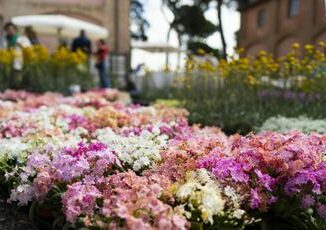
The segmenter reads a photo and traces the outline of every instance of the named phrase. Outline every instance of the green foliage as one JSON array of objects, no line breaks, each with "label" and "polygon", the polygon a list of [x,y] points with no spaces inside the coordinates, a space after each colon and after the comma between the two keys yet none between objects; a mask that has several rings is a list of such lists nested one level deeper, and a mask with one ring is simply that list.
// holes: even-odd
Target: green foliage
[{"label": "green foliage", "polygon": [[261,126],[268,118],[277,116],[292,117],[304,116],[314,119],[326,119],[326,96],[325,92],[326,84],[326,74],[325,70],[326,62],[325,54],[317,50],[311,45],[305,46],[306,53],[302,59],[299,54],[294,52],[297,48],[295,44],[295,50],[284,57],[277,60],[263,52],[256,58],[234,58],[227,62],[222,60],[217,66],[213,64],[208,60],[203,60],[198,63],[191,59],[187,61],[184,77],[178,77],[174,85],[157,91],[147,87],[144,91],[144,98],[149,100],[164,99],[177,99],[190,113],[190,122],[206,125],[215,125],[220,127],[228,134],[239,133],[246,134]]},{"label": "green foliage", "polygon": [[193,6],[187,5],[183,5],[177,9],[177,14],[174,15],[175,17],[172,23],[172,27],[182,36],[195,37],[206,38],[216,32],[216,26],[205,18],[203,10],[198,6],[194,5]]},{"label": "green foliage", "polygon": [[[210,21],[206,19],[204,14],[209,7],[209,0],[201,1],[197,0],[192,2],[189,4],[185,4],[179,0],[163,0],[163,3],[170,9],[174,16],[174,18],[170,25],[172,29],[176,31],[178,35],[180,41],[186,41],[189,49],[193,50],[193,46],[200,43],[203,44],[205,38],[209,37],[217,31],[218,27]],[[207,46],[205,50],[212,50],[214,49],[206,45]]]}]

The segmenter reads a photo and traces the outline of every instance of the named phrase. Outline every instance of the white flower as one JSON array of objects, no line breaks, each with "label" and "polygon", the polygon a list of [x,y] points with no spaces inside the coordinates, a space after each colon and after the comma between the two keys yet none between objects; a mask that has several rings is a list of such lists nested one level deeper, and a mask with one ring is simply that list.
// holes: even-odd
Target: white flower
[{"label": "white flower", "polygon": [[0,139],[0,161],[5,161],[9,159],[15,159],[19,162],[21,162],[21,163],[25,161],[28,153],[32,149],[32,145],[23,141],[22,138],[16,137],[17,138],[4,139]]},{"label": "white flower", "polygon": [[203,213],[202,216],[204,221],[208,221],[213,224],[213,216],[218,214],[222,212],[224,208],[225,202],[222,198],[221,194],[214,187],[208,186],[203,186],[201,189],[201,201],[202,205],[199,207],[202,213]]},{"label": "white flower", "polygon": [[241,209],[238,209],[233,212],[233,217],[237,219],[241,219],[242,217],[245,213],[245,211]]},{"label": "white flower", "polygon": [[19,185],[16,189],[11,190],[11,193],[9,201],[12,202],[18,201],[18,204],[21,205],[27,205],[34,197],[35,191],[34,187],[28,184],[21,184],[23,185]]},{"label": "white flower", "polygon": [[109,129],[96,130],[95,135],[99,141],[108,145],[111,149],[115,151],[117,155],[120,160],[128,165],[135,171],[139,171],[148,168],[153,167],[157,162],[161,160],[160,151],[166,147],[168,137],[165,135],[160,135],[156,133],[147,131],[147,130],[141,132],[140,136],[132,135],[128,137],[119,135],[113,132],[113,130],[108,128]]},{"label": "white flower", "polygon": [[180,186],[176,193],[177,198],[181,201],[186,201],[194,190],[195,190],[197,185],[196,183],[192,183],[190,182],[185,184],[181,186]]},{"label": "white flower", "polygon": [[204,222],[209,222],[213,224],[213,217],[223,212],[226,203],[222,196],[221,191],[218,184],[213,180],[211,178],[207,170],[201,169],[196,171],[188,172],[186,178],[186,182],[178,187],[175,193],[176,199],[185,204],[193,211],[197,210],[201,213],[201,217]]}]

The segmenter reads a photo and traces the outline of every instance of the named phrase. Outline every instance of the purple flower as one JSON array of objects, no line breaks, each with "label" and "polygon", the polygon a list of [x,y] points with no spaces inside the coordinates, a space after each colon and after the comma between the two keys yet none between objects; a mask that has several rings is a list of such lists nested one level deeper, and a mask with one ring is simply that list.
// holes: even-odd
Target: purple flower
[{"label": "purple flower", "polygon": [[57,179],[61,179],[65,181],[69,181],[73,179],[74,178],[81,176],[84,172],[90,168],[90,167],[86,159],[82,158],[77,159],[72,156],[68,155],[61,154],[54,157],[52,165],[56,170],[56,175]]},{"label": "purple flower", "polygon": [[261,183],[268,191],[272,191],[272,187],[275,183],[275,179],[270,176],[267,174],[263,174],[260,170],[256,169],[254,170],[259,179],[259,183]]},{"label": "purple flower", "polygon": [[250,204],[251,208],[256,209],[257,207],[258,209],[261,203],[261,200],[258,192],[257,189],[251,189],[250,196]]},{"label": "purple flower", "polygon": [[315,198],[312,195],[308,194],[309,195],[305,195],[302,200],[301,207],[302,205],[302,208],[306,209],[312,206],[312,204],[313,206],[315,202]]},{"label": "purple flower", "polygon": [[86,145],[82,142],[80,142],[77,148],[67,148],[65,149],[65,153],[74,157],[78,158],[84,155],[88,152],[95,151],[101,151],[107,149],[107,146],[104,144],[100,142],[91,143],[88,145]]},{"label": "purple flower", "polygon": [[326,219],[326,205],[324,204],[319,204],[317,209],[318,215],[319,215],[323,218]]},{"label": "purple flower", "polygon": [[94,143],[90,143],[87,148],[87,151],[102,151],[108,148],[107,147],[105,144],[104,144],[100,142],[96,142]]},{"label": "purple flower", "polygon": [[[227,176],[229,175],[229,169],[231,166],[233,162],[232,160],[228,160],[227,158],[226,160],[219,158],[221,159],[216,158],[215,162],[214,160],[214,165],[212,171],[217,178],[221,178],[222,179]],[[201,162],[201,164],[206,165],[210,165],[210,161],[203,161],[205,162]]]},{"label": "purple flower", "polygon": [[33,154],[29,156],[27,163],[27,167],[30,168],[36,168],[36,169],[44,166],[50,163],[50,159],[47,155],[38,153],[33,153]]},{"label": "purple flower", "polygon": [[271,196],[268,201],[269,206],[271,204],[272,204],[276,203],[278,200],[278,198],[274,196]]},{"label": "purple flower", "polygon": [[307,184],[310,183],[312,184],[314,193],[319,194],[321,193],[320,186],[320,185],[316,179],[316,173],[312,170],[301,170],[303,171],[297,173],[294,177],[290,178],[286,184],[285,185],[285,192],[289,195],[296,193],[298,193],[302,190],[302,186]]},{"label": "purple flower", "polygon": [[174,135],[173,129],[172,128],[165,125],[164,125],[160,127],[160,130],[161,134],[165,134],[166,135],[170,138],[172,138]]},{"label": "purple flower", "polygon": [[243,171],[243,166],[240,164],[237,163],[231,168],[230,169],[231,176],[234,181],[239,182],[248,183],[249,179],[249,176],[245,173]]}]

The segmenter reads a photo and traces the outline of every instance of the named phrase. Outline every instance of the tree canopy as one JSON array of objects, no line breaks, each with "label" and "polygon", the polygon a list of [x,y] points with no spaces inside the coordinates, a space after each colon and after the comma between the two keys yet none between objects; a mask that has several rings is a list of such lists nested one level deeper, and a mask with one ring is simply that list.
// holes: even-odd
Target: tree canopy
[{"label": "tree canopy", "polygon": [[[170,24],[171,28],[177,32],[179,38],[183,38],[187,44],[188,49],[193,52],[197,52],[194,50],[199,48],[205,50],[206,52],[213,53],[220,58],[226,58],[227,54],[226,52],[227,48],[222,24],[222,5],[231,6],[231,3],[237,3],[237,0],[193,0],[186,3],[182,0],[162,0],[165,5],[170,9],[174,16],[173,20]],[[214,49],[207,44],[206,39],[210,36],[216,32],[219,32],[222,45],[221,50]],[[218,24],[215,24],[205,18],[205,12],[213,7],[211,6],[216,6]]]}]

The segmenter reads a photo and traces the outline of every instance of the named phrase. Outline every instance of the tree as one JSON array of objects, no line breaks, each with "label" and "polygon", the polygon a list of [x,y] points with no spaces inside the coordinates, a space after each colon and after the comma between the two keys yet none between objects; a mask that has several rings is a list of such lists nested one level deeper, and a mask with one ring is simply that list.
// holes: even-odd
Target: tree
[{"label": "tree", "polygon": [[196,3],[201,5],[205,7],[206,10],[209,9],[210,4],[215,2],[216,4],[217,19],[218,23],[217,25],[217,29],[219,33],[222,45],[222,50],[221,55],[223,59],[227,59],[227,46],[223,24],[224,24],[222,16],[222,10],[223,5],[229,7],[236,6],[247,0],[194,0]]},{"label": "tree", "polygon": [[[233,7],[237,8],[240,3],[244,1],[249,1],[247,0],[211,0],[211,2],[216,2],[216,9],[217,13],[218,29],[219,32],[222,45],[222,55],[224,59],[227,59],[227,46],[225,37],[224,26],[223,28],[224,22],[223,23],[222,13],[223,5],[229,7]],[[206,2],[210,0],[204,0]]]},{"label": "tree", "polygon": [[216,0],[217,2],[217,8],[218,24],[218,28],[222,45],[222,55],[223,59],[227,60],[227,46],[225,37],[224,33],[222,17],[222,6],[224,2],[224,0]]},{"label": "tree", "polygon": [[[178,33],[183,33],[179,30],[186,30],[186,31],[196,35],[195,37],[204,38],[211,34],[209,32],[217,32],[218,30],[222,45],[222,52],[212,52],[218,54],[220,58],[227,59],[227,47],[223,25],[222,10],[224,5],[228,7],[234,6],[236,5],[232,3],[241,3],[241,0],[193,0],[191,6],[197,9],[196,10],[188,8],[187,12],[182,12],[183,10],[182,0],[162,0],[164,4],[168,6],[176,18],[171,24],[173,29]],[[206,19],[204,18],[204,14],[207,10],[211,8],[214,3],[216,4],[217,20],[219,24],[215,25],[213,30],[212,25],[214,25],[210,22],[206,22]],[[203,39],[196,40],[190,39],[187,43],[194,43],[189,47],[199,47],[197,46],[205,47],[210,50],[207,45],[203,44]],[[196,25],[190,21],[195,21],[198,20],[198,25],[194,26],[189,32],[187,29],[187,25]],[[188,16],[181,15],[182,19],[180,20],[179,18],[182,13]]]},{"label": "tree", "polygon": [[130,17],[131,27],[130,25],[131,36],[133,39],[138,40],[146,41],[148,38],[146,32],[150,25],[144,15],[144,10],[143,1],[139,0],[133,0],[131,1],[130,12]]},{"label": "tree", "polygon": [[[212,51],[212,48],[204,44],[204,40],[211,35],[217,31],[216,26],[205,18],[204,14],[208,7],[201,1],[194,1],[191,5],[182,3],[182,0],[163,0],[163,4],[165,4],[170,9],[174,16],[174,20],[170,22],[170,29],[168,34],[168,38],[172,29],[177,33],[180,45],[183,43],[186,43],[189,50],[195,52],[194,48],[199,47],[207,48],[207,50]],[[216,54],[219,52],[212,52]]]}]

